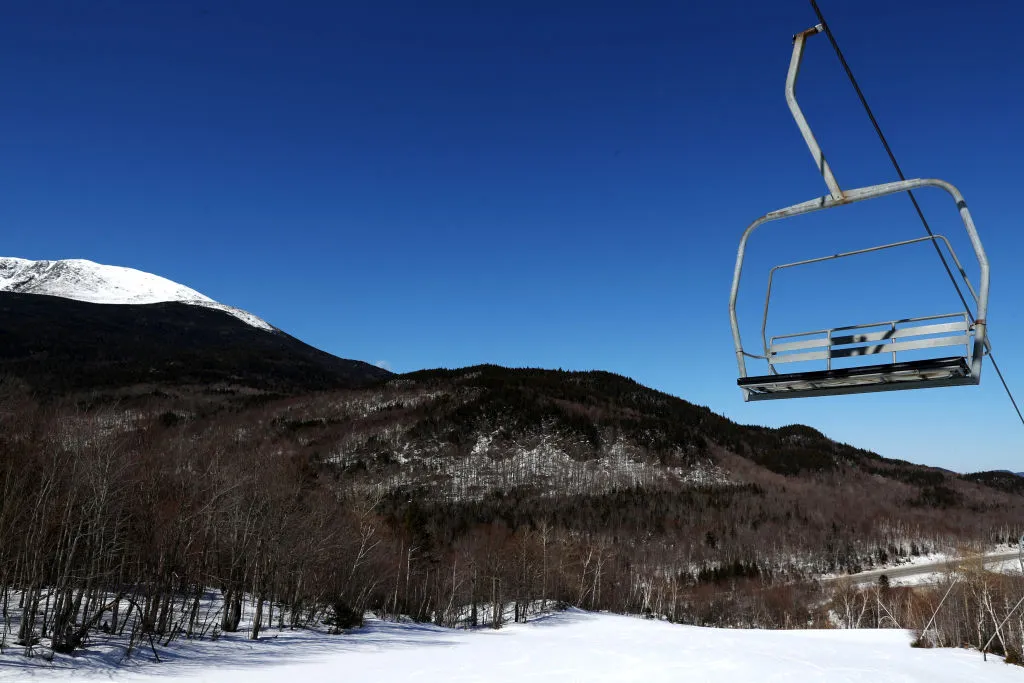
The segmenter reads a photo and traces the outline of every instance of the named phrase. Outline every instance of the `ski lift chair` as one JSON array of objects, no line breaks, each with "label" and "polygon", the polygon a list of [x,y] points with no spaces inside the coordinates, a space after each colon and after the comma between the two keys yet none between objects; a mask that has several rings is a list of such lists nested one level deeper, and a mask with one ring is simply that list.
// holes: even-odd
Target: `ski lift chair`
[{"label": "ski lift chair", "polygon": [[[739,245],[730,298],[730,318],[740,376],[737,381],[746,401],[779,399],[979,384],[986,345],[986,317],[989,294],[989,264],[963,195],[950,183],[936,179],[911,179],[842,192],[795,98],[795,87],[806,39],[823,30],[820,24],[794,37],[794,47],[786,85],[786,95],[790,110],[829,189],[829,195],[774,211],[755,220],[744,232]],[[976,315],[967,310],[944,314],[847,326],[765,337],[773,277],[778,270],[924,242],[944,243],[974,299]],[[940,234],[776,266],[770,272],[761,329],[762,354],[746,352],[741,342],[736,307],[747,241],[752,233],[765,223],[881,197],[931,187],[942,189],[953,198],[980,266],[980,287],[976,292],[948,240]],[[943,354],[928,359],[900,360],[898,353],[942,348]],[[855,358],[863,356],[877,357],[878,363],[848,367],[833,367],[833,360]],[[802,372],[780,372],[779,366],[798,362],[818,362],[824,367]],[[747,373],[746,358],[766,361],[768,374],[752,376]]]}]

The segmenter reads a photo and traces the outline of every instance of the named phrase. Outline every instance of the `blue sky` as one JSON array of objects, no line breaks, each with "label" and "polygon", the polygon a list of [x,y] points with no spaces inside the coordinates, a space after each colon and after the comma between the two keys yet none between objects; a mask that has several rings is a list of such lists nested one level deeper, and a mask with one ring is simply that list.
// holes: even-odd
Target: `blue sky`
[{"label": "blue sky", "polygon": [[[342,356],[386,363],[396,371],[484,363],[614,371],[750,424],[810,423],[835,438],[895,457],[961,470],[1024,469],[1019,456],[1023,430],[989,367],[978,387],[744,405],[739,390],[726,310],[737,239],[748,222],[770,210],[818,196],[826,191],[784,103],[783,87],[793,34],[816,23],[806,2],[658,3],[406,3],[212,2],[34,2],[8,7],[0,27],[0,79],[4,254],[34,259],[83,258],[155,272],[255,313],[307,342]],[[1018,351],[1022,322],[1018,189],[1024,73],[1020,3],[820,2],[909,176],[937,176],[957,184],[968,199],[993,264],[990,329],[1004,373],[1024,399],[1024,357]],[[780,278],[772,321],[777,333],[957,310],[958,302],[929,246]],[[751,313],[759,306],[769,265],[923,234],[905,196],[774,224],[752,240],[741,303]],[[842,186],[850,188],[896,179],[824,36],[811,39],[801,79],[801,101]],[[971,255],[951,202],[929,193],[921,196],[928,216],[966,258]],[[759,324],[747,315],[748,339]]]}]

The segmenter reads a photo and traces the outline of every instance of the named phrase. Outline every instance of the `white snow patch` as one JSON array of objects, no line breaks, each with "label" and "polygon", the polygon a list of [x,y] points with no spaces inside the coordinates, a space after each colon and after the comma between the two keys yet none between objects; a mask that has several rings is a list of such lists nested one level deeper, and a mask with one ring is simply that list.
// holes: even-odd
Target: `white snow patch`
[{"label": "white snow patch", "polygon": [[[957,571],[961,563],[970,566],[978,562],[978,557],[965,557],[952,552],[939,551],[903,559],[897,562],[879,566],[856,574],[840,575],[831,573],[819,575],[824,580],[835,580],[844,578],[861,585],[877,581],[880,575],[885,574],[891,586],[918,586],[938,583],[952,572]],[[996,546],[983,553],[985,570],[1007,574],[1021,574],[1021,563],[1016,549],[1011,549],[1007,546]]]},{"label": "white snow patch", "polygon": [[144,683],[176,681],[216,681],[220,683],[256,683],[286,681],[317,683],[344,679],[378,681],[428,681],[500,683],[590,681],[700,681],[706,683],[745,681],[799,683],[824,681],[846,683],[886,681],[944,683],[985,680],[990,683],[1024,682],[1024,668],[1006,665],[996,656],[985,662],[977,652],[955,649],[911,649],[909,632],[897,630],[826,630],[780,631],[732,630],[683,626],[637,618],[572,610],[496,630],[452,630],[426,624],[368,621],[366,627],[341,636],[312,631],[269,630],[259,642],[246,641],[240,634],[227,634],[216,642],[177,641],[169,648],[158,648],[164,663],[156,663],[147,648],[140,648],[127,664],[118,665],[116,655],[100,648],[72,657],[58,656],[52,664],[26,659],[12,650],[0,657],[0,681],[117,681]]},{"label": "white snow patch", "polygon": [[990,563],[986,563],[985,568],[993,572],[1005,574],[1022,574],[1022,568],[1021,561],[1015,557],[1011,559],[1000,560]]},{"label": "white snow patch", "polygon": [[[831,572],[820,574],[819,578],[825,580],[848,579],[856,583],[862,580],[876,580],[879,575],[894,570],[907,570],[917,567],[925,568],[930,565],[939,565],[953,561],[957,557],[947,552],[938,551],[930,553],[923,553],[919,555],[899,558],[895,561],[883,564],[876,565],[869,569],[854,574],[838,574]],[[910,580],[919,576],[928,576],[928,572],[923,573],[901,579],[887,575],[893,585],[911,585],[917,582]],[[936,569],[937,574],[940,569]]]},{"label": "white snow patch", "polygon": [[221,310],[252,326],[272,332],[273,326],[249,312],[220,303],[190,288],[159,276],[130,268],[98,264],[89,260],[75,259],[53,261],[43,260],[38,261],[9,257],[0,257],[0,291],[55,296],[92,303],[111,304],[145,304],[167,302],[178,302]]}]

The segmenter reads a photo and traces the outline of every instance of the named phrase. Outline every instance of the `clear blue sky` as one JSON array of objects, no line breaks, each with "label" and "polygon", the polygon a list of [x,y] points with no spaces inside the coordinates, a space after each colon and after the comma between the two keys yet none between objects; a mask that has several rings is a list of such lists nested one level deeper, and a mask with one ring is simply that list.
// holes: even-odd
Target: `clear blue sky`
[{"label": "clear blue sky", "polygon": [[[816,23],[807,2],[581,3],[210,2],[34,2],[9,5],[0,24],[0,219],[5,227],[2,254],[35,259],[82,258],[155,272],[257,314],[305,341],[341,356],[387,363],[394,371],[484,363],[615,371],[750,424],[810,423],[835,438],[897,457],[962,470],[1023,467],[1023,433],[990,368],[978,387],[744,405],[737,387],[726,302],[737,242],[744,227],[762,213],[825,193],[783,99],[792,34]],[[1024,7],[1019,3],[821,1],[823,7],[909,176],[937,176],[958,184],[970,203],[993,265],[990,329],[1005,374],[1024,398],[1023,318],[1019,189],[1024,101]],[[956,310],[957,302],[934,255],[925,247],[780,280],[773,325],[783,332]],[[922,234],[908,201],[901,197],[773,225],[752,241],[742,310],[758,307],[768,265]],[[804,107],[844,188],[895,178],[824,37],[810,43],[801,85]],[[937,230],[950,235],[963,256],[971,255],[951,203],[929,193],[924,205]],[[746,335],[756,334],[757,321],[747,315]]]}]

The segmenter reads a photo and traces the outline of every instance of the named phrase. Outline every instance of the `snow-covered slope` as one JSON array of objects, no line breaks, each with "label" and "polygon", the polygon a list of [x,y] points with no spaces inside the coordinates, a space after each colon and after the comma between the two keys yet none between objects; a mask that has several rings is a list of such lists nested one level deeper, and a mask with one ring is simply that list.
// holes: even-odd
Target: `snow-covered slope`
[{"label": "snow-covered slope", "polygon": [[222,304],[192,289],[162,277],[130,268],[98,264],[89,260],[75,259],[52,261],[45,260],[37,261],[8,257],[0,257],[0,291],[48,295],[94,303],[117,304],[144,304],[166,302],[178,302],[221,310],[255,327],[270,331],[275,329],[262,319],[243,310]]},{"label": "snow-covered slope", "polygon": [[100,639],[79,656],[57,655],[51,663],[43,657],[25,658],[21,647],[10,646],[0,658],[0,683],[31,681],[142,683],[185,681],[228,683],[275,683],[283,680],[324,683],[342,680],[466,683],[482,681],[493,683],[604,681],[734,683],[892,683],[1024,682],[1024,670],[991,655],[986,663],[979,653],[963,650],[910,648],[910,633],[896,630],[759,631],[700,628],[612,615],[572,611],[498,630],[454,631],[426,624],[399,624],[370,620],[365,627],[345,635],[330,636],[316,631],[266,629],[258,642],[246,640],[244,633],[224,633],[217,642],[176,639],[170,648],[154,643],[162,662],[156,663],[149,646],[139,647],[130,659],[123,658],[123,649],[106,647]]}]

